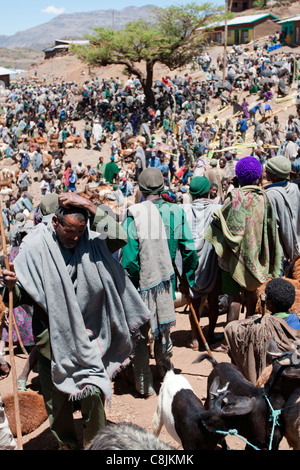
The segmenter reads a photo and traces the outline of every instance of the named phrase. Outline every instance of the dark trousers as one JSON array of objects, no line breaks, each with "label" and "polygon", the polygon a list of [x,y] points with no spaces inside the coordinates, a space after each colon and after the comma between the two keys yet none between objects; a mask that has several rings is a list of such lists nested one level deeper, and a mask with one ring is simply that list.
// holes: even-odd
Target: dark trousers
[{"label": "dark trousers", "polygon": [[[73,450],[79,449],[81,447],[78,440],[74,424],[73,414],[74,410],[74,402],[70,400],[68,395],[58,390],[54,385],[51,378],[51,361],[46,358],[38,352],[37,358],[38,362],[39,377],[45,404],[48,415],[51,430],[54,435],[60,444],[65,446]],[[104,408],[104,398],[100,388],[96,393],[79,400],[79,403],[82,416],[83,430],[83,444],[86,445],[92,440],[100,429],[106,425],[106,418]]]}]

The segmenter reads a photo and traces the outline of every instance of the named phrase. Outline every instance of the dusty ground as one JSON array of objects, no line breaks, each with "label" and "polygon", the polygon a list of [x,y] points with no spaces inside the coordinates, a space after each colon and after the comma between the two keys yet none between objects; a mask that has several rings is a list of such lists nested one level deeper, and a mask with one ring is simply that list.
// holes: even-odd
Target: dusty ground
[{"label": "dusty ground", "polygon": [[[157,397],[152,397],[146,400],[137,397],[134,391],[134,387],[120,375],[113,381],[113,396],[111,408],[107,408],[107,416],[109,421],[114,422],[127,421],[135,423],[151,431],[152,417],[156,407]],[[182,308],[177,311],[177,324],[172,333],[172,337],[174,345],[174,353],[173,362],[177,372],[181,373],[190,381],[199,397],[203,399],[206,395],[206,386],[207,378],[211,370],[211,366],[206,360],[200,364],[193,364],[199,353],[187,348],[190,329],[188,315],[182,313]],[[57,76],[58,82],[62,77],[66,80],[82,81],[88,79],[88,71],[72,57],[68,56],[67,58],[42,62],[38,68],[38,76],[42,77],[45,73],[51,83]],[[29,435],[23,437],[23,450],[57,450],[57,445],[49,429],[47,420],[42,426]],[[67,150],[65,161],[70,160],[75,165],[80,159],[85,165],[90,164],[95,167],[101,154],[107,162],[110,156],[109,141],[100,152],[92,149],[86,150],[83,144],[81,148]],[[289,114],[295,111],[294,100],[278,103],[272,102],[272,111],[277,112],[283,128]],[[11,375],[8,379],[0,382],[0,393],[2,397],[12,393],[13,388]],[[37,374],[34,370],[29,377],[28,386],[29,390],[39,391],[39,387]],[[27,357],[16,350],[15,360],[18,373],[23,369]],[[100,79],[107,76],[121,76],[121,70],[117,68],[107,69],[98,74]],[[232,449],[239,450],[244,448],[244,443],[235,437],[231,437],[227,440]],[[35,206],[39,201],[40,195],[39,183],[35,182],[31,185],[30,190],[34,197]],[[178,445],[163,428],[160,438],[178,449]],[[218,361],[229,361],[228,356],[219,352],[213,354]],[[224,315],[219,318],[217,331],[223,331],[226,319]],[[167,72],[165,68],[157,68],[155,79],[164,76]],[[222,120],[232,116],[232,110],[218,113]],[[10,162],[1,160],[0,169],[6,167],[17,168]],[[204,78],[204,72],[197,71],[192,74],[193,78]],[[289,449],[284,439],[280,446],[280,450]],[[77,411],[75,415],[77,419],[79,432],[80,432],[80,415]],[[77,122],[79,130],[83,130],[83,122]],[[253,130],[249,130],[247,139],[251,140]],[[249,151],[245,150],[238,155],[245,156]],[[218,108],[213,104],[211,112],[215,112]],[[253,103],[256,99],[248,97],[249,103]],[[205,333],[206,318],[202,322]],[[239,101],[246,95],[241,93]],[[35,176],[30,167],[31,177]],[[33,75],[34,70],[30,70],[29,75]],[[217,48],[212,54],[219,53]],[[185,71],[178,72],[183,75]],[[84,69],[86,74],[82,75]],[[159,386],[157,381],[157,392]],[[79,184],[78,189],[82,189]],[[2,197],[3,201],[7,197]]]}]

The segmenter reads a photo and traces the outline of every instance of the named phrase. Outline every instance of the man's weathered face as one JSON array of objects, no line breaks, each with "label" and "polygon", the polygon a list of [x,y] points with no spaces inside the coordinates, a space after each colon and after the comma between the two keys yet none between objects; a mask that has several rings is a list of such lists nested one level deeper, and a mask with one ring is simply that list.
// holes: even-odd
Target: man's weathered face
[{"label": "man's weathered face", "polygon": [[72,249],[76,246],[84,232],[86,227],[86,221],[81,221],[69,214],[65,216],[63,224],[59,222],[57,216],[54,215],[52,220],[55,231],[58,239],[62,246],[68,249]]}]

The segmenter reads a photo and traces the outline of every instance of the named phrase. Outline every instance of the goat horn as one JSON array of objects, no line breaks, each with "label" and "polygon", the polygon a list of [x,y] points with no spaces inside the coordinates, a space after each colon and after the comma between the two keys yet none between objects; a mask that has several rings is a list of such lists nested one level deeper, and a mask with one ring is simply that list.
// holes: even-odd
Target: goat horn
[{"label": "goat horn", "polygon": [[281,357],[282,355],[282,353],[280,352],[267,351],[267,353],[273,357]]},{"label": "goat horn", "polygon": [[286,358],[284,359],[276,361],[281,365],[290,365],[291,363],[290,359],[288,358]]}]

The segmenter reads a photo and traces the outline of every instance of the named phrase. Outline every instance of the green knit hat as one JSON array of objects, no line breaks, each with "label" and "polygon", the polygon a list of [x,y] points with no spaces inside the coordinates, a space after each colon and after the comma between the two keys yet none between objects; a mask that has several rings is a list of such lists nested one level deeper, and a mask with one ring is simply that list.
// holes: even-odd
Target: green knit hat
[{"label": "green knit hat", "polygon": [[190,190],[189,188],[190,194],[194,197],[200,197],[208,193],[210,188],[210,183],[207,177],[203,176],[197,176],[193,178],[192,178],[190,182]]},{"label": "green knit hat", "polygon": [[291,167],[291,163],[289,159],[283,156],[277,156],[270,158],[266,163],[265,168],[268,172],[276,175],[284,180],[286,180],[290,179]]}]

